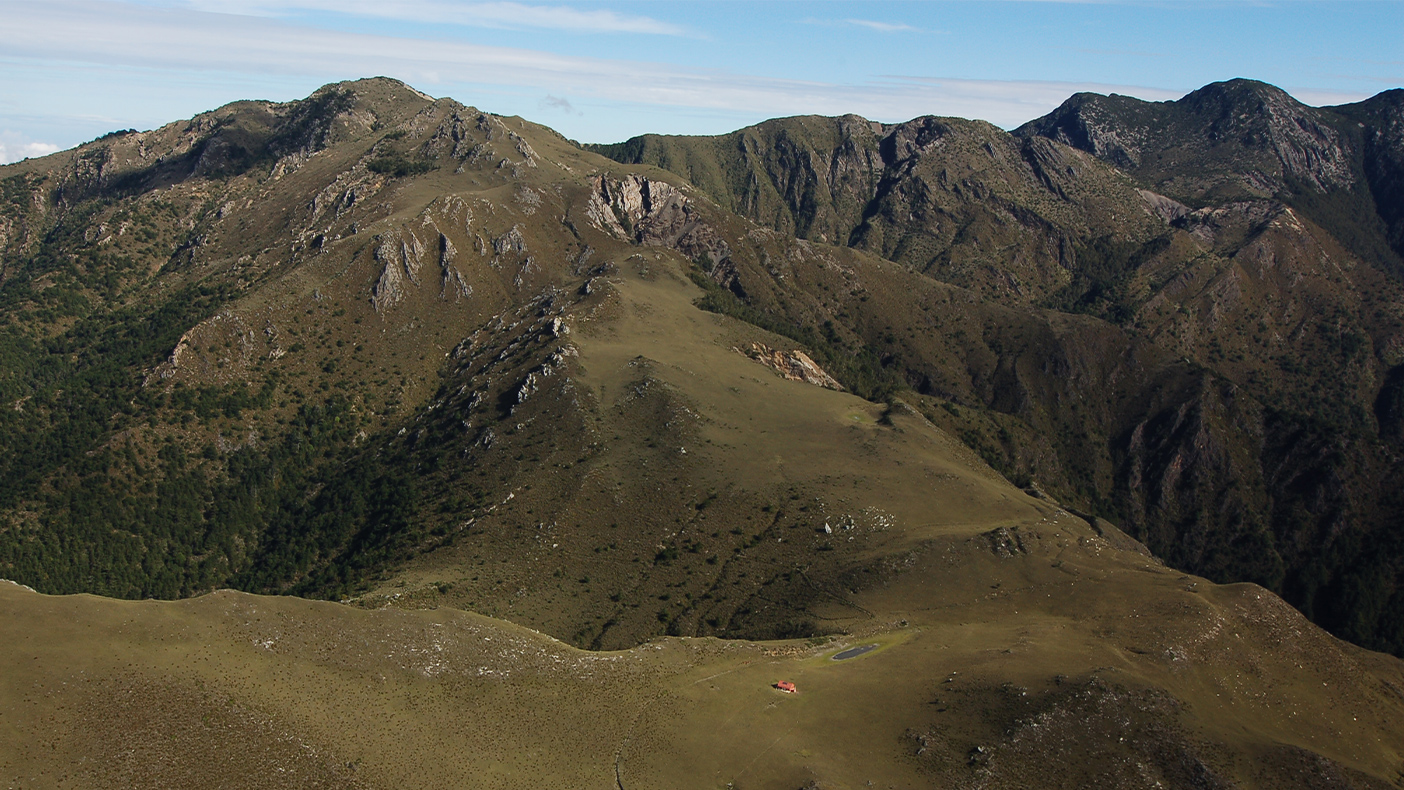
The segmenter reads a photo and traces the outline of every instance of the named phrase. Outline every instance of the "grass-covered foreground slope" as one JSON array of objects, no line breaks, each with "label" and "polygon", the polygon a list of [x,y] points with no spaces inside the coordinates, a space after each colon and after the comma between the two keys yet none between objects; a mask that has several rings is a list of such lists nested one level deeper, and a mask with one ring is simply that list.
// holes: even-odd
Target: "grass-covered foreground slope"
[{"label": "grass-covered foreground slope", "polygon": [[[1079,517],[1009,485],[908,406],[883,407],[834,390],[784,378],[731,347],[784,339],[696,308],[687,263],[666,250],[649,250],[596,277],[581,304],[539,322],[552,372],[510,392],[511,420],[468,435],[469,457],[514,484],[450,544],[418,556],[361,601],[378,609],[225,591],[175,603],[45,595],[3,584],[0,778],[25,787],[515,787],[948,787],[1397,787],[1404,676],[1400,661],[1337,641],[1257,585],[1222,586],[1167,568],[1105,521]],[[818,637],[770,642],[650,636],[659,633],[770,633],[798,626]],[[443,410],[473,420],[447,400],[414,427],[424,445],[444,428],[432,415]],[[517,455],[557,457],[573,456],[534,474],[513,471]],[[520,623],[590,644],[630,649],[585,652]],[[873,651],[836,663],[840,650],[871,645]],[[799,685],[793,697],[770,687],[781,679]],[[592,440],[568,445],[571,430]]]},{"label": "grass-covered foreground slope", "polygon": [[[6,617],[0,620],[1,779],[22,787],[699,787],[1100,787],[1383,788],[1399,786],[1403,672],[1397,659],[1366,652],[1328,636],[1268,592],[1251,585],[1219,586],[1166,568],[1097,534],[1085,521],[1038,502],[1038,517],[985,534],[928,537],[885,568],[883,585],[823,607],[848,633],[831,639],[761,643],[705,638],[665,638],[623,651],[589,653],[507,622],[451,609],[370,611],[329,603],[225,591],[181,602],[129,602],[85,596],[51,597],[0,584]],[[878,647],[846,662],[831,659],[845,647]],[[798,684],[795,696],[771,688],[780,679]]]},{"label": "grass-covered foreground slope", "polygon": [[[885,562],[932,536],[978,532],[1034,518],[1035,507],[974,454],[907,406],[874,404],[851,394],[779,376],[738,349],[792,342],[744,323],[703,311],[692,303],[704,293],[687,276],[693,265],[666,249],[631,256],[590,282],[591,295],[559,316],[548,360],[523,386],[509,390],[511,416],[484,431],[463,430],[464,402],[486,401],[469,386],[427,414],[423,441],[443,442],[469,461],[464,480],[499,483],[497,498],[479,510],[451,545],[420,556],[362,600],[369,605],[409,598],[429,604],[450,603],[533,625],[583,646],[624,647],[660,633],[764,637],[805,636],[833,630],[819,609],[844,591],[869,586]],[[480,356],[494,359],[496,347],[489,344]]]}]

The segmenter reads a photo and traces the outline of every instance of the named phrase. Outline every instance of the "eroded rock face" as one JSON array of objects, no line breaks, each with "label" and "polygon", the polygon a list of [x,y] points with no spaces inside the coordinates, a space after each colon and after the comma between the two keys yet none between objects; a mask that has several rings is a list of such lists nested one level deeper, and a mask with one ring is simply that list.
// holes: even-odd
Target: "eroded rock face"
[{"label": "eroded rock face", "polygon": [[1168,224],[1173,224],[1191,212],[1190,208],[1172,199],[1147,190],[1139,189],[1137,191],[1145,201],[1149,210]]},{"label": "eroded rock face", "polygon": [[422,265],[425,252],[424,246],[417,236],[409,232],[402,233],[396,232],[385,235],[375,253],[375,260],[384,267],[380,278],[372,292],[372,303],[377,311],[381,312],[399,303],[405,296],[405,283],[419,284],[419,270]]},{"label": "eroded rock face", "polygon": [[498,256],[509,255],[521,256],[527,254],[528,248],[524,237],[519,226],[514,226],[493,241],[493,250]]},{"label": "eroded rock face", "polygon": [[514,225],[488,244],[474,228],[472,207],[459,195],[451,194],[427,207],[416,219],[378,235],[372,258],[381,271],[370,292],[370,300],[377,313],[383,313],[403,303],[412,288],[421,287],[430,277],[422,272],[427,261],[438,261],[438,300],[460,303],[474,295],[475,261],[464,262],[453,239],[456,235],[467,250],[476,247],[481,259],[490,250],[498,254],[490,261],[490,266],[499,266],[501,257],[524,256],[528,243],[519,225]]},{"label": "eroded rock face", "polygon": [[1355,104],[1331,108],[1354,121],[1363,138],[1364,160],[1364,171],[1376,209],[1387,228],[1389,244],[1396,253],[1404,258],[1404,89],[1395,89]]},{"label": "eroded rock face", "polygon": [[704,222],[691,199],[675,186],[638,175],[631,175],[618,180],[597,175],[593,180],[594,190],[586,209],[586,215],[594,226],[615,236],[643,244],[673,249],[712,268],[722,265],[731,255],[730,247],[716,231]]},{"label": "eroded rock face", "polygon": [[796,350],[785,351],[773,349],[761,343],[752,343],[743,353],[748,357],[777,371],[784,379],[798,381],[835,390],[842,391],[843,387],[802,351]]},{"label": "eroded rock face", "polygon": [[447,299],[451,293],[456,301],[472,295],[472,288],[466,281],[455,263],[457,251],[452,242],[446,235],[440,232],[439,241],[440,248],[439,261],[441,272],[441,297]]}]

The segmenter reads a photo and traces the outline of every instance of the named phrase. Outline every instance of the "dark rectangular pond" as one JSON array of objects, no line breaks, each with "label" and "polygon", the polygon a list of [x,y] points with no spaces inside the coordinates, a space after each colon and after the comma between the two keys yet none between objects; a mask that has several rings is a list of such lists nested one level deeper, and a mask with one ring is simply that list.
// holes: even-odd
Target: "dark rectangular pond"
[{"label": "dark rectangular pond", "polygon": [[832,660],[839,661],[856,657],[862,655],[875,649],[880,645],[876,644],[869,644],[867,645],[853,647],[842,651],[832,656]]}]

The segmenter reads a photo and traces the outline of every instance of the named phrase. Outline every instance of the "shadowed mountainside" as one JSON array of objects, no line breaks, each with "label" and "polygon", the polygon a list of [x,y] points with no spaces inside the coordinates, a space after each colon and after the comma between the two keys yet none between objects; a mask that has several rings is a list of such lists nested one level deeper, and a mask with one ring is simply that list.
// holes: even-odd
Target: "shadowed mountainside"
[{"label": "shadowed mountainside", "polygon": [[[616,159],[672,169],[735,211],[778,230],[876,252],[934,280],[968,287],[994,303],[1094,316],[1107,322],[1087,335],[1118,338],[1100,350],[1031,344],[1012,327],[1039,314],[989,321],[911,322],[905,297],[871,320],[862,306],[810,311],[810,325],[832,324],[854,330],[891,373],[917,391],[978,413],[948,425],[1012,480],[1034,480],[1076,506],[1119,522],[1173,564],[1220,580],[1251,579],[1276,590],[1338,634],[1384,649],[1401,650],[1400,516],[1399,371],[1404,355],[1404,317],[1391,198],[1400,180],[1398,91],[1339,108],[1306,108],[1272,86],[1240,80],[1206,87],[1174,103],[1082,94],[1010,135],[981,123],[930,117],[890,126],[848,117],[779,119],[716,138],[646,136],[597,150]],[[795,307],[743,292],[750,307],[804,321]],[[1066,359],[1090,353],[1100,378],[1068,378]],[[973,344],[989,361],[951,360]],[[1128,348],[1157,349],[1154,362]]]}]

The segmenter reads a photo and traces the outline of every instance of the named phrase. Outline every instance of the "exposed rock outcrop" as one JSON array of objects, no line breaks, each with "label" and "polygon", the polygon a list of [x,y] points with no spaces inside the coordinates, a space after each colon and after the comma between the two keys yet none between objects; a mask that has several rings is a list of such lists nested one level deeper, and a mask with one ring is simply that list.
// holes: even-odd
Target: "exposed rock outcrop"
[{"label": "exposed rock outcrop", "polygon": [[763,344],[753,342],[743,353],[748,357],[777,371],[783,378],[841,391],[843,387],[807,355],[803,351],[795,350],[785,351],[773,349]]},{"label": "exposed rock outcrop", "polygon": [[439,233],[439,244],[440,248],[439,261],[441,272],[441,298],[448,299],[451,294],[455,302],[472,295],[472,289],[455,264],[457,252],[451,240],[446,235]]},{"label": "exposed rock outcrop", "polygon": [[383,266],[382,273],[372,292],[372,304],[379,313],[403,301],[405,295],[405,283],[419,284],[419,274],[425,252],[424,245],[414,233],[406,231],[385,233],[374,254],[375,260]]},{"label": "exposed rock outcrop", "polygon": [[641,244],[671,248],[713,269],[723,266],[731,254],[730,247],[722,237],[702,219],[691,199],[675,186],[638,175],[632,175],[620,180],[599,176],[593,179],[594,190],[586,208],[587,219],[596,227],[621,239],[629,239]]}]

